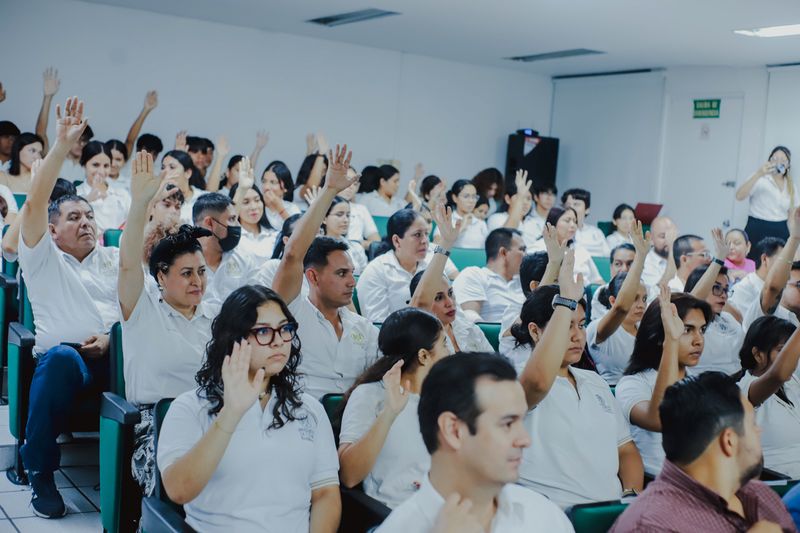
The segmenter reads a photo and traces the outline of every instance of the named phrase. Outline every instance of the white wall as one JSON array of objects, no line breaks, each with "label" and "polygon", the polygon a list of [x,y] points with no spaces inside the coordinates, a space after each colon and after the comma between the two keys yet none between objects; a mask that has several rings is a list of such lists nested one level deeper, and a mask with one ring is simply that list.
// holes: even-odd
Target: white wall
[{"label": "white wall", "polygon": [[124,138],[148,88],[159,90],[159,106],[149,117],[142,131],[158,134],[170,148],[178,128],[215,139],[220,134],[228,134],[234,152],[250,153],[256,129],[265,128],[272,134],[260,167],[273,158],[283,159],[296,172],[304,154],[306,132],[322,130],[332,142],[350,142],[357,167],[372,163],[379,159],[399,159],[403,175],[407,179],[417,161],[422,161],[428,171],[453,179],[470,176],[486,166],[504,167],[507,135],[520,127],[533,127],[548,133],[552,85],[547,77],[456,63],[396,52],[268,32],[70,0],[3,0],[0,33],[6,43],[26,43],[9,47],[0,59],[2,82],[9,96],[0,107],[0,117],[14,121],[24,130],[32,130],[41,100],[41,73],[48,64],[58,66],[62,81],[58,101],[76,93],[85,99],[93,128],[98,139]]},{"label": "white wall", "polygon": [[798,174],[800,151],[800,102],[798,98],[797,91],[800,86],[800,67],[773,68],[769,72],[769,84],[764,139],[761,161],[766,161],[770,151],[777,145],[784,145],[791,149],[795,158],[795,168],[793,175],[796,183]]}]

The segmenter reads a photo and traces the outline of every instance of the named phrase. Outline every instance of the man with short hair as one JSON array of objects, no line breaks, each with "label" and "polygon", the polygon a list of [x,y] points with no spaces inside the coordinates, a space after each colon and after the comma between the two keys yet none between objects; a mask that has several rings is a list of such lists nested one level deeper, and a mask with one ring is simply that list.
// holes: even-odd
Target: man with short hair
[{"label": "man with short hair", "polygon": [[500,322],[508,305],[516,301],[520,306],[524,300],[519,278],[520,265],[527,249],[522,236],[518,230],[507,228],[497,228],[489,233],[485,242],[487,262],[485,267],[466,267],[453,282],[453,288],[456,298],[468,318],[473,321]]},{"label": "man with short hair", "polygon": [[160,138],[154,134],[147,133],[140,135],[136,142],[136,152],[139,152],[143,150],[149,153],[152,157],[154,162],[157,161],[158,156],[163,150],[163,144]]},{"label": "man with short hair", "polygon": [[756,270],[748,274],[732,287],[732,294],[729,299],[729,303],[741,312],[744,312],[758,296],[763,288],[765,279],[775,257],[783,248],[785,244],[785,240],[775,237],[764,237],[756,246]]},{"label": "man with short hair", "polygon": [[577,224],[578,228],[575,235],[575,242],[580,245],[585,249],[593,256],[607,256],[610,252],[609,247],[604,234],[598,227],[587,223],[585,219],[589,215],[591,200],[591,193],[587,190],[579,188],[571,188],[563,193],[561,199],[562,203],[565,207],[572,208],[577,213]]},{"label": "man with short hair", "polygon": [[489,353],[457,353],[436,363],[423,383],[418,406],[420,430],[426,447],[431,455],[431,468],[417,493],[394,510],[379,528],[377,533],[424,533],[436,531],[485,531],[501,533],[570,532],[574,529],[562,511],[544,496],[515,484],[518,478],[523,449],[531,445],[531,440],[523,424],[527,408],[525,393],[517,380],[514,368],[505,358]]},{"label": "man with short hair", "polygon": [[19,128],[12,122],[3,120],[5,121],[0,121],[0,171],[8,173],[10,165],[11,153],[14,141],[20,134]]},{"label": "man with short hair", "polygon": [[697,267],[710,264],[712,257],[702,238],[696,235],[689,234],[678,237],[673,244],[673,253],[674,263],[677,270],[675,276],[667,282],[670,290],[674,292],[683,292],[688,277]]},{"label": "man with short hair", "polygon": [[734,379],[720,372],[707,372],[696,376],[690,376],[667,388],[659,408],[663,446],[666,457],[661,473],[628,507],[612,527],[612,533],[674,531],[701,531],[709,533],[743,531],[796,531],[793,521],[776,493],[763,483],[757,480],[763,465],[760,437],[753,406],[741,392]]},{"label": "man with short hair", "polygon": [[[349,245],[341,239],[316,236],[330,206],[337,194],[357,181],[357,176],[348,177],[347,171],[351,154],[347,155],[347,146],[340,150],[338,145],[335,157],[331,155],[326,179],[318,197],[299,221],[287,243],[284,253],[271,286],[284,299],[299,325],[298,333],[302,346],[302,358],[298,369],[303,376],[306,392],[318,399],[328,393],[346,393],[356,380],[378,357],[378,330],[368,319],[348,310],[356,285],[353,262],[348,251]],[[300,294],[304,275],[309,287],[308,296]]]},{"label": "man with short hair", "polygon": [[[623,272],[627,273],[633,263],[635,256],[635,249],[633,245],[629,243],[623,243],[614,248],[610,253],[610,268],[611,280],[619,273]],[[591,303],[591,317],[592,321],[601,319],[610,309],[604,305],[599,301],[599,297],[603,290],[607,288],[608,283],[597,288],[594,292]]]},{"label": "man with short hair", "polygon": [[543,229],[550,211],[554,205],[558,188],[552,183],[544,183],[535,181],[533,185],[533,199],[535,204],[535,208],[531,213],[531,217],[535,218],[539,223]]},{"label": "man with short hair", "polygon": [[[677,233],[677,228],[672,220],[665,216],[659,216],[652,221],[650,228],[653,247],[645,258],[645,263],[642,276],[642,282],[649,288],[657,285],[664,277],[669,266],[668,261]],[[666,280],[667,282],[672,277],[671,273]]]}]

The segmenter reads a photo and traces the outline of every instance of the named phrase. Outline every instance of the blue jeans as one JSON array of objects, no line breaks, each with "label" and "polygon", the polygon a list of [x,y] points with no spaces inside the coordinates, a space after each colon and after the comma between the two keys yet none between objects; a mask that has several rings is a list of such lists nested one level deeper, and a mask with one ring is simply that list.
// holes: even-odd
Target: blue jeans
[{"label": "blue jeans", "polygon": [[108,357],[84,360],[74,348],[68,346],[60,345],[52,348],[39,357],[32,380],[29,396],[29,406],[27,424],[25,434],[25,443],[20,449],[25,469],[29,471],[44,472],[52,472],[60,467],[60,451],[56,441],[58,436],[67,429],[67,421],[78,400],[97,395],[107,388],[109,377]]}]

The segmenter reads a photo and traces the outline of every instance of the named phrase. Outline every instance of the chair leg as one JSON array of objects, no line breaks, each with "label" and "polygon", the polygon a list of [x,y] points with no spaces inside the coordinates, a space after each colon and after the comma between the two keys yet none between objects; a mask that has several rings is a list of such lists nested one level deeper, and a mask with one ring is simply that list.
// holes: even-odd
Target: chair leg
[{"label": "chair leg", "polygon": [[20,450],[22,443],[19,439],[15,446],[15,458],[14,465],[6,471],[6,476],[10,482],[16,485],[28,485],[29,481],[23,465]]}]

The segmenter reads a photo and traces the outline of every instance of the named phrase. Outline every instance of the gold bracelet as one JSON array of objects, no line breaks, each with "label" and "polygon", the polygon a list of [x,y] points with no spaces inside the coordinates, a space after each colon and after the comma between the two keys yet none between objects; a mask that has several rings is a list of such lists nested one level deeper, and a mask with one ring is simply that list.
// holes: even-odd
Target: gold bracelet
[{"label": "gold bracelet", "polygon": [[233,434],[235,430],[233,431],[228,431],[223,428],[218,422],[218,418],[214,420],[214,426],[215,424],[217,428],[224,433],[231,435]]}]

